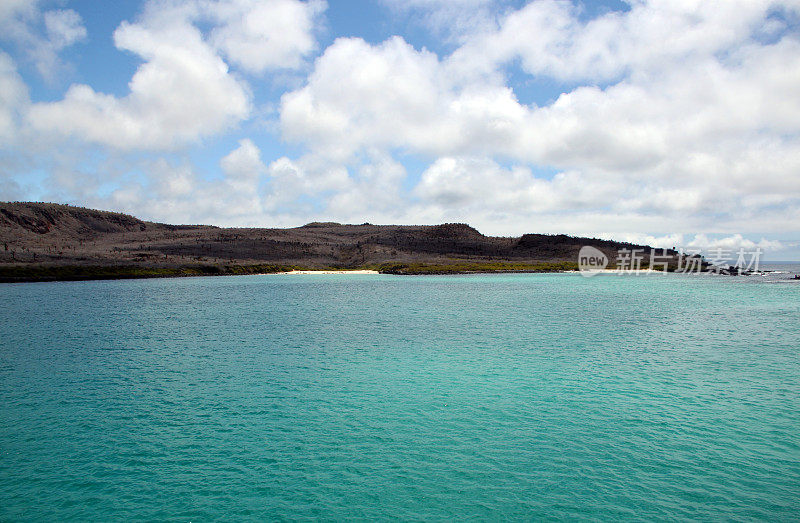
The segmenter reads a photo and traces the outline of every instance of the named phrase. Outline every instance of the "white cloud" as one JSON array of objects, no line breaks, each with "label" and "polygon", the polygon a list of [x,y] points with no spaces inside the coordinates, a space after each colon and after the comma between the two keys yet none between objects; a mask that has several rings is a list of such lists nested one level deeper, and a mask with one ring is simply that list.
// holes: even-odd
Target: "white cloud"
[{"label": "white cloud", "polygon": [[[657,77],[623,81],[607,88],[580,87],[559,97],[554,103],[543,107],[521,105],[509,87],[495,83],[495,78],[472,80],[456,75],[450,61],[442,62],[431,52],[417,51],[397,36],[375,47],[359,39],[338,39],[318,60],[306,86],[282,97],[281,124],[284,136],[343,159],[366,147],[402,148],[434,156],[476,154],[509,156],[527,162],[567,169],[603,169],[609,171],[635,173],[650,170],[651,174],[666,162],[673,162],[669,169],[681,177],[696,176],[691,161],[712,149],[727,149],[714,156],[725,161],[727,153],[759,155],[755,148],[769,141],[786,140],[786,134],[797,132],[800,119],[800,101],[789,92],[800,87],[800,42],[788,37],[771,46],[748,46],[738,50],[731,65],[721,64],[711,56],[705,61],[662,71]],[[717,164],[717,168],[728,170],[732,166]]]},{"label": "white cloud", "polygon": [[375,47],[358,38],[344,38],[336,40],[317,61],[306,86],[283,96],[281,106],[281,127],[285,137],[302,142],[335,158],[346,159],[363,147],[402,148],[434,155],[462,152],[501,151],[515,136],[527,110],[518,104],[510,89],[502,86],[474,84],[460,87],[435,54],[424,50],[417,51],[400,37],[394,37]]},{"label": "white cloud", "polygon": [[0,3],[0,24],[4,24],[12,20],[21,19],[27,19],[32,17],[38,8],[36,0],[5,0]]},{"label": "white cloud", "polygon": [[186,10],[185,6],[170,13],[151,8],[139,22],[121,24],[114,34],[115,45],[120,49],[130,51],[146,60],[137,70],[129,84],[130,94],[121,98],[97,92],[87,85],[72,85],[62,101],[36,104],[30,110],[30,122],[36,130],[70,136],[119,149],[166,149],[229,129],[250,115],[251,103],[248,88],[229,73],[227,66],[204,40],[200,30],[185,16]]},{"label": "white cloud", "polygon": [[[497,234],[528,232],[538,216],[558,211],[565,202],[564,197],[572,197],[571,191],[560,190],[561,185],[571,185],[572,173],[561,173],[549,180],[535,177],[528,167],[521,166],[503,167],[488,157],[444,157],[436,160],[422,175],[420,181],[414,189],[414,195],[419,198],[418,207],[429,222],[457,221],[471,223],[484,233]],[[508,223],[516,220],[516,225]],[[541,231],[541,224],[536,227]]]},{"label": "white cloud", "polygon": [[769,240],[762,238],[757,242],[746,238],[739,234],[723,237],[710,238],[705,234],[696,234],[693,239],[686,244],[686,247],[690,249],[699,249],[704,252],[719,250],[733,252],[737,251],[741,249],[748,250],[760,249],[766,251],[782,250],[787,247],[782,242],[775,240]]},{"label": "white cloud", "polygon": [[151,186],[160,201],[176,201],[174,200],[189,197],[193,200],[195,190],[198,189],[199,182],[191,167],[186,164],[174,166],[162,158],[157,160],[149,165],[147,171],[154,183]]},{"label": "white cloud", "polygon": [[314,197],[324,193],[340,191],[347,188],[351,182],[347,168],[335,163],[331,163],[324,157],[312,155],[307,155],[295,161],[285,157],[281,157],[270,164],[268,168],[269,178],[269,193],[266,204],[270,209],[284,209],[295,204],[297,199],[302,196]]},{"label": "white cloud", "polygon": [[235,0],[211,4],[213,16],[220,25],[211,31],[211,41],[229,60],[250,73],[262,73],[269,70],[297,68],[302,65],[304,60],[316,47],[314,33],[317,17],[326,9],[326,3],[321,0],[312,0],[305,2],[294,0]]},{"label": "white cloud", "polygon": [[734,258],[739,251],[753,252],[759,249],[763,252],[767,253],[784,250],[790,246],[784,242],[762,238],[757,241],[747,238],[738,233],[726,236],[710,236],[706,234],[687,234],[677,233],[659,236],[633,233],[603,233],[599,237],[644,245],[648,245],[662,249],[678,249],[688,253],[701,253],[705,255],[721,251]]},{"label": "white cloud", "polygon": [[66,10],[58,10],[48,11],[44,13],[44,22],[48,36],[53,45],[59,49],[66,47],[86,38],[87,34],[87,30],[83,25],[82,19],[78,13],[73,10],[68,9]]},{"label": "white cloud", "polygon": [[415,190],[415,194],[424,199],[445,207],[457,207],[462,210],[481,208],[485,210],[504,209],[508,211],[529,212],[551,208],[556,204],[554,195],[547,182],[533,177],[529,169],[523,167],[503,168],[489,158],[463,158],[446,157],[437,159],[423,174]]},{"label": "white cloud", "polygon": [[28,93],[27,88],[22,79],[17,72],[14,62],[8,55],[0,51],[0,146],[6,146],[14,143],[19,131],[19,113],[24,110],[28,103]]},{"label": "white cloud", "polygon": [[[140,19],[133,23],[123,22],[114,33],[114,43],[119,50],[132,52],[144,60],[129,83],[130,93],[122,97],[97,92],[88,85],[77,84],[70,87],[61,101],[35,104],[30,111],[30,122],[35,131],[76,138],[122,150],[152,149],[170,149],[230,130],[252,114],[252,97],[248,85],[229,70],[228,64],[217,54],[222,51],[231,62],[250,72],[262,72],[272,69],[297,67],[315,46],[313,34],[316,17],[326,7],[322,1],[274,0],[267,2],[251,0],[229,0],[225,1],[189,0],[166,2],[149,1]],[[45,21],[54,41],[65,43],[73,41],[82,35],[73,11],[58,11],[46,14]],[[200,30],[205,23],[212,23],[209,37]]]},{"label": "white cloud", "polygon": [[114,192],[102,204],[156,220],[174,223],[214,223],[239,226],[263,225],[265,217],[264,198],[260,186],[267,173],[267,168],[262,162],[260,149],[249,139],[242,139],[236,148],[219,161],[223,177],[207,179],[199,175],[191,164],[185,161],[170,161],[165,158],[147,159],[135,168],[144,174],[144,181],[140,183],[129,183]]},{"label": "white cloud", "polygon": [[[477,218],[487,224],[487,230],[493,230],[491,222],[519,219],[520,223],[512,232],[518,234],[526,231],[527,223],[537,222],[541,217],[547,216],[551,218],[560,213],[589,213],[603,208],[611,212],[626,213],[632,211],[627,203],[642,198],[648,189],[629,185],[621,178],[615,179],[607,178],[600,180],[576,171],[559,172],[551,175],[535,175],[530,168],[520,165],[505,167],[487,157],[445,157],[437,159],[423,174],[413,193],[421,200],[420,204],[437,210],[437,214],[449,220],[473,221]],[[508,232],[508,227],[504,226],[503,231]]]},{"label": "white cloud", "polygon": [[42,77],[49,81],[53,81],[64,66],[59,57],[59,53],[66,48],[86,38],[87,33],[80,15],[72,9],[42,11],[37,0],[7,0],[0,5],[0,39],[9,41],[16,45],[27,58],[31,60]]},{"label": "white cloud", "polygon": [[373,150],[350,178],[339,186],[337,193],[331,197],[326,210],[343,221],[356,223],[373,222],[381,217],[392,222],[403,215],[404,209],[398,203],[404,200],[401,186],[407,175],[405,167],[387,154]]},{"label": "white cloud", "polygon": [[507,1],[489,0],[382,0],[383,4],[393,10],[395,16],[399,14],[411,15],[412,19],[445,37],[448,41],[457,42],[464,40],[469,35],[495,25],[497,17],[496,13]]},{"label": "white cloud", "polygon": [[[495,217],[498,225],[503,216],[572,211],[598,227],[611,224],[618,231],[654,226],[659,220],[679,224],[679,230],[697,230],[698,223],[728,229],[764,225],[786,230],[780,218],[797,215],[800,180],[800,99],[792,93],[800,92],[800,38],[786,27],[772,30],[771,44],[758,39],[770,13],[781,2],[679,3],[659,0],[635,2],[629,12],[608,14],[586,23],[569,3],[544,0],[507,15],[496,30],[484,28],[444,60],[429,51],[415,49],[398,36],[375,46],[354,38],[336,40],[317,61],[305,87],[282,96],[281,125],[283,136],[338,164],[347,164],[368,150],[403,151],[432,160],[414,193],[428,208],[415,207],[420,216]],[[588,81],[543,106],[522,104],[505,82],[501,68],[518,57],[533,75]],[[534,165],[562,172],[551,180],[536,178]],[[501,169],[496,159],[514,166]],[[608,87],[591,85],[612,80]]]},{"label": "white cloud", "polygon": [[76,11],[69,9],[60,10],[40,11],[37,4],[34,0],[24,9],[17,9],[15,18],[10,20],[11,27],[3,27],[2,16],[0,16],[0,31],[4,32],[7,39],[13,41],[34,64],[41,77],[49,83],[54,83],[60,73],[69,69],[69,64],[62,61],[60,54],[63,50],[87,38],[87,31],[83,24],[82,18]]},{"label": "white cloud", "polygon": [[220,161],[220,165],[223,171],[237,188],[242,191],[256,191],[259,177],[267,170],[261,160],[260,151],[250,139],[244,139],[239,141],[239,147],[231,152]]},{"label": "white cloud", "polygon": [[228,214],[241,216],[245,215],[256,216],[262,214],[262,196],[260,192],[260,183],[268,169],[261,160],[260,151],[250,139],[244,139],[239,142],[239,147],[231,152],[220,161],[220,167],[225,175],[223,187],[217,189],[228,210]]},{"label": "white cloud", "polygon": [[598,236],[603,239],[607,239],[641,245],[648,245],[660,249],[685,249],[688,254],[688,249],[684,234],[676,233],[659,236],[637,233],[602,233]]},{"label": "white cloud", "polygon": [[614,11],[590,20],[581,20],[579,5],[559,0],[538,0],[506,15],[496,30],[482,32],[455,53],[453,59],[465,68],[492,69],[500,65],[520,58],[522,69],[531,74],[548,76],[562,80],[610,80],[631,73],[654,72],[666,66],[672,67],[734,48],[749,38],[753,32],[761,27],[770,10],[782,4],[797,8],[795,3],[765,0],[687,1],[661,0],[632,0],[629,12]]}]

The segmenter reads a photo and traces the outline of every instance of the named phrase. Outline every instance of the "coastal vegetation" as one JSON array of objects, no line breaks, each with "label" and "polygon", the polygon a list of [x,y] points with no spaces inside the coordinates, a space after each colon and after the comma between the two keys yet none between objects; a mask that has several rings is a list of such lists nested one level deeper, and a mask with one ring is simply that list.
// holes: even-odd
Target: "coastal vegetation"
[{"label": "coastal vegetation", "polygon": [[51,266],[32,265],[0,266],[0,282],[47,281],[69,281],[115,279],[237,275],[270,274],[294,271],[353,271],[371,269],[383,274],[408,275],[434,275],[509,272],[557,272],[578,270],[577,262],[544,263],[454,263],[450,264],[400,263],[391,263],[352,268],[334,267],[308,267],[293,265],[258,264],[252,265],[199,265],[175,267],[149,267],[124,265],[108,266],[77,266],[73,265]]},{"label": "coastal vegetation", "polygon": [[43,281],[61,281],[170,277],[263,274],[286,272],[300,269],[293,266],[257,264],[259,265],[202,265],[171,267],[154,267],[122,265],[102,266],[79,266],[75,265],[49,266],[34,265],[0,266],[0,282]]},{"label": "coastal vegetation", "polygon": [[563,261],[561,262],[519,263],[507,262],[462,263],[440,264],[412,263],[389,263],[381,265],[376,269],[381,273],[388,274],[422,275],[429,274],[460,274],[506,272],[557,272],[579,270],[576,262]]}]

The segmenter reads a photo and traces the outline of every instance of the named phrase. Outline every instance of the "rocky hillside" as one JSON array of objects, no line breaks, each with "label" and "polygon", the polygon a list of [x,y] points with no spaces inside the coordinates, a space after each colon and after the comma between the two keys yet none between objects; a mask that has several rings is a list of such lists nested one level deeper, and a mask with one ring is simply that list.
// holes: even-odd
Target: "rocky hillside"
[{"label": "rocky hillside", "polygon": [[232,265],[245,267],[268,264],[309,268],[340,267],[344,268],[392,266],[396,268],[425,265],[503,267],[503,263],[517,269],[544,263],[575,263],[580,246],[591,245],[603,250],[613,261],[619,248],[650,248],[602,240],[558,235],[527,234],[520,237],[488,237],[468,225],[452,223],[432,226],[350,225],[327,222],[316,222],[290,229],[250,228],[221,228],[201,225],[179,226],[143,221],[128,215],[56,204],[34,203],[0,203],[0,267],[61,267],[135,267],[142,268],[215,267],[221,270]]},{"label": "rocky hillside", "polygon": [[149,228],[160,228],[159,224],[152,224],[124,214],[55,204],[25,203],[1,203],[0,208],[0,237],[5,241],[17,241],[36,238],[42,235],[61,236],[79,239],[88,239],[115,232],[145,231]]}]

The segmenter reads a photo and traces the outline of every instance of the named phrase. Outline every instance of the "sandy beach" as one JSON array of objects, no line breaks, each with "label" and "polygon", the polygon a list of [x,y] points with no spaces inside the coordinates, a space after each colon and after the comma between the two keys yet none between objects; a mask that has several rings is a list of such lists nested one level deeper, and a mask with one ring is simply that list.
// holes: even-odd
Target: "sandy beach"
[{"label": "sandy beach", "polygon": [[377,271],[373,270],[295,270],[291,271],[278,273],[275,274],[292,275],[307,275],[330,274],[381,274]]}]

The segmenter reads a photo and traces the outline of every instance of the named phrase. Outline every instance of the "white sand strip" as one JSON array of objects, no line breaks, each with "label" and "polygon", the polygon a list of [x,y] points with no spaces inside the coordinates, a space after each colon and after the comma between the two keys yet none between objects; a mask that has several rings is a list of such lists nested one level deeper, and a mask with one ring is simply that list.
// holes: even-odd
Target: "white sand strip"
[{"label": "white sand strip", "polygon": [[292,271],[278,273],[276,274],[293,275],[307,275],[330,274],[379,274],[379,272],[374,270],[294,270]]}]

